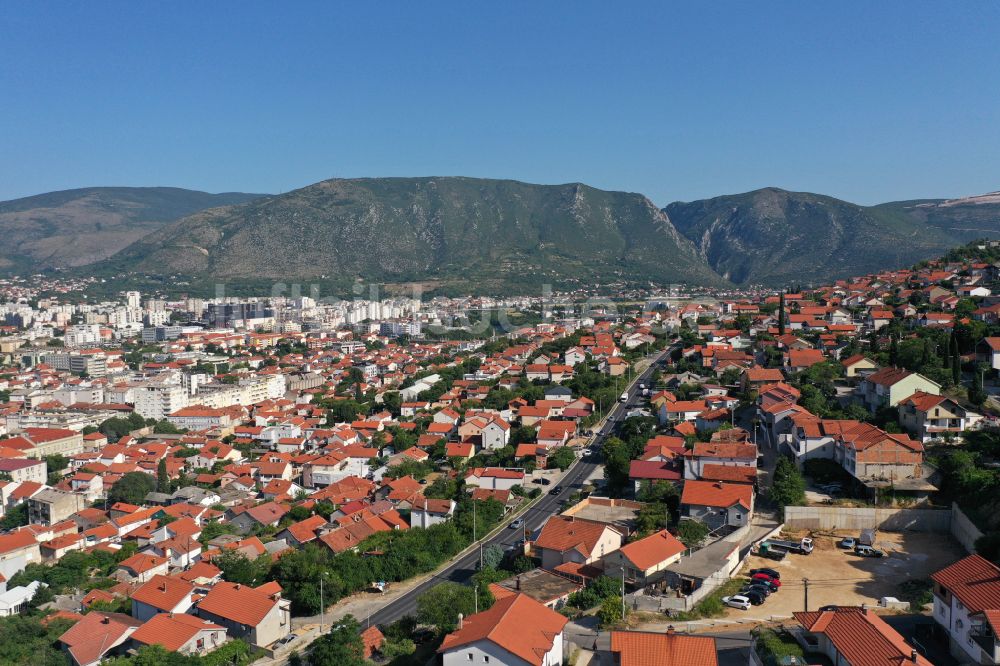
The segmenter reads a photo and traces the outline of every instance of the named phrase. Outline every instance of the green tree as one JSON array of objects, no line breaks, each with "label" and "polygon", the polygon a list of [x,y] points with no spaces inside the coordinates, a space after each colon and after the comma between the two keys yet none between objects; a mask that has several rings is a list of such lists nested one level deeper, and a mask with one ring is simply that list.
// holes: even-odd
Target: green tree
[{"label": "green tree", "polygon": [[475,609],[475,595],[472,587],[450,582],[445,582],[434,586],[417,599],[417,617],[421,623],[434,626],[442,633],[447,633],[454,630],[457,625],[459,612],[467,616],[473,613]]},{"label": "green tree", "polygon": [[263,583],[270,567],[270,557],[266,554],[255,559],[251,559],[241,552],[230,550],[226,550],[212,559],[212,563],[222,571],[223,577],[226,581],[255,587]]},{"label": "green tree", "polygon": [[165,458],[161,458],[158,463],[157,467],[156,484],[156,488],[157,492],[168,494],[170,493],[171,485],[171,481],[167,469]]},{"label": "green tree", "polygon": [[351,615],[347,615],[339,621],[335,627],[313,643],[309,659],[310,666],[363,666],[367,663],[364,657],[364,644],[360,637],[360,628],[356,620]]},{"label": "green tree", "polygon": [[779,336],[785,336],[785,303],[784,292],[779,293],[778,322],[778,332]]},{"label": "green tree", "polygon": [[[606,598],[602,601],[597,614],[602,628],[606,628],[616,626],[622,623],[623,601],[621,596],[615,595]],[[628,610],[625,606],[626,619],[628,615]]]},{"label": "green tree", "polygon": [[801,505],[805,503],[805,481],[794,462],[785,456],[781,456],[777,461],[770,494],[773,501],[783,509],[787,506],[794,505]]},{"label": "green tree", "polygon": [[122,476],[111,488],[108,494],[108,499],[110,503],[123,502],[138,505],[144,503],[147,494],[156,490],[156,481],[152,475],[142,472],[129,472]]},{"label": "green tree", "polygon": [[576,458],[574,451],[568,447],[558,447],[549,454],[547,460],[547,467],[553,468],[557,468],[564,471],[572,465]]}]

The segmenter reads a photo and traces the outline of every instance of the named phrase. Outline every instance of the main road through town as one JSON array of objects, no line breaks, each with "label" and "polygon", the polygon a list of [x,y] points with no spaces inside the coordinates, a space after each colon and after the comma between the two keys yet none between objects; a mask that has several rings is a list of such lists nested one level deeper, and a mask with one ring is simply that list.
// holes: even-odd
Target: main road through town
[{"label": "main road through town", "polygon": [[[582,487],[584,482],[600,464],[599,451],[604,441],[614,429],[634,403],[640,391],[639,384],[649,385],[648,379],[658,362],[669,352],[670,348],[653,357],[653,362],[628,386],[629,400],[616,405],[591,443],[587,455],[580,460],[553,486],[542,486],[547,494],[520,516],[524,521],[524,529],[503,529],[490,538],[482,541],[482,548],[495,544],[506,550],[514,546],[523,539],[524,533],[533,534],[553,515],[559,513],[565,496]],[[415,614],[417,598],[436,584],[446,581],[462,583],[468,582],[477,569],[480,550],[476,549],[456,559],[448,566],[396,599],[371,614],[370,625],[383,625],[396,621],[405,616]],[[560,488],[559,494],[551,493],[554,488]],[[367,618],[357,618],[363,622]]]}]

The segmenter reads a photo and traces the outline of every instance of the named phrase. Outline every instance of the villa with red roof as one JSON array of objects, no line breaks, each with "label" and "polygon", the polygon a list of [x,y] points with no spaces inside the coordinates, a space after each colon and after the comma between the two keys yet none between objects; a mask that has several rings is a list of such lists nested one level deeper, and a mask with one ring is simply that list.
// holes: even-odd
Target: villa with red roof
[{"label": "villa with red roof", "polygon": [[489,610],[459,619],[458,628],[445,637],[438,651],[443,666],[460,666],[489,663],[503,665],[555,666],[563,663],[563,630],[569,619],[524,594],[514,594],[497,600]]},{"label": "villa with red roof", "polygon": [[952,654],[959,660],[983,664],[1000,664],[1000,578],[1000,567],[978,555],[971,555],[933,574],[934,620],[948,633]]}]

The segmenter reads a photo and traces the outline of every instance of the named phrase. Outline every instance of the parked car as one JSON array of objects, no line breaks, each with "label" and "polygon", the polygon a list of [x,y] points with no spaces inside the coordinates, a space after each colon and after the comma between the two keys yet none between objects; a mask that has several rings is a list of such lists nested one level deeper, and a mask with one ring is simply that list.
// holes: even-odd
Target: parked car
[{"label": "parked car", "polygon": [[541,485],[549,485],[551,484],[551,480],[545,477],[541,477],[538,481]]},{"label": "parked car", "polygon": [[780,572],[771,568],[758,568],[754,569],[751,569],[749,573],[752,577],[757,574],[764,574],[770,577],[775,580],[780,580],[781,578]]},{"label": "parked car", "polygon": [[739,592],[739,594],[746,596],[752,593],[759,594],[766,598],[772,593],[770,589],[763,585],[745,585]]},{"label": "parked car", "polygon": [[299,637],[296,633],[291,633],[278,640],[275,644],[275,647],[280,647],[291,643],[298,639]]},{"label": "parked car", "polygon": [[751,576],[751,581],[763,581],[770,584],[775,587],[780,587],[781,583],[779,579],[774,578],[764,573],[759,573]]},{"label": "parked car", "polygon": [[746,596],[738,595],[722,597],[722,603],[728,606],[744,610],[749,610],[751,606],[751,601]]},{"label": "parked car", "polygon": [[767,597],[767,595],[763,593],[761,589],[755,586],[751,586],[750,589],[740,592],[740,596],[745,596],[751,603],[753,605],[758,606],[763,604]]},{"label": "parked car", "polygon": [[865,545],[857,545],[854,551],[856,555],[863,557],[869,557],[880,558],[884,557],[885,553],[878,549]]},{"label": "parked car", "polygon": [[524,520],[522,518],[518,518],[513,521],[509,524],[510,529],[517,529],[522,528],[524,524]]},{"label": "parked car", "polygon": [[555,496],[555,495],[559,495],[562,491],[562,487],[558,486],[556,486],[549,491],[549,494]]},{"label": "parked car", "polygon": [[827,605],[820,607],[819,611],[834,611],[838,610],[839,606],[835,605]]},{"label": "parked car", "polygon": [[857,540],[853,537],[846,537],[838,542],[838,547],[850,550],[855,548],[857,544]]}]

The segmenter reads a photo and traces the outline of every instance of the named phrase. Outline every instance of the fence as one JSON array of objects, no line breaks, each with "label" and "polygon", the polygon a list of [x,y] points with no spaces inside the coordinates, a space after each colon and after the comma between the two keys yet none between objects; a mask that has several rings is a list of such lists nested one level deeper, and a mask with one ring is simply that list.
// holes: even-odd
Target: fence
[{"label": "fence", "polygon": [[812,507],[790,506],[785,508],[785,526],[790,529],[805,529],[822,531],[876,529],[893,532],[914,531],[952,535],[969,553],[975,552],[975,541],[984,535],[961,510],[955,503],[950,509],[898,509],[863,507]]},{"label": "fence", "polygon": [[915,531],[937,533],[947,533],[951,530],[952,511],[944,509],[900,509],[857,507],[813,507],[787,506],[785,510],[785,526],[790,529],[809,529],[822,531],[876,529],[887,531]]}]

